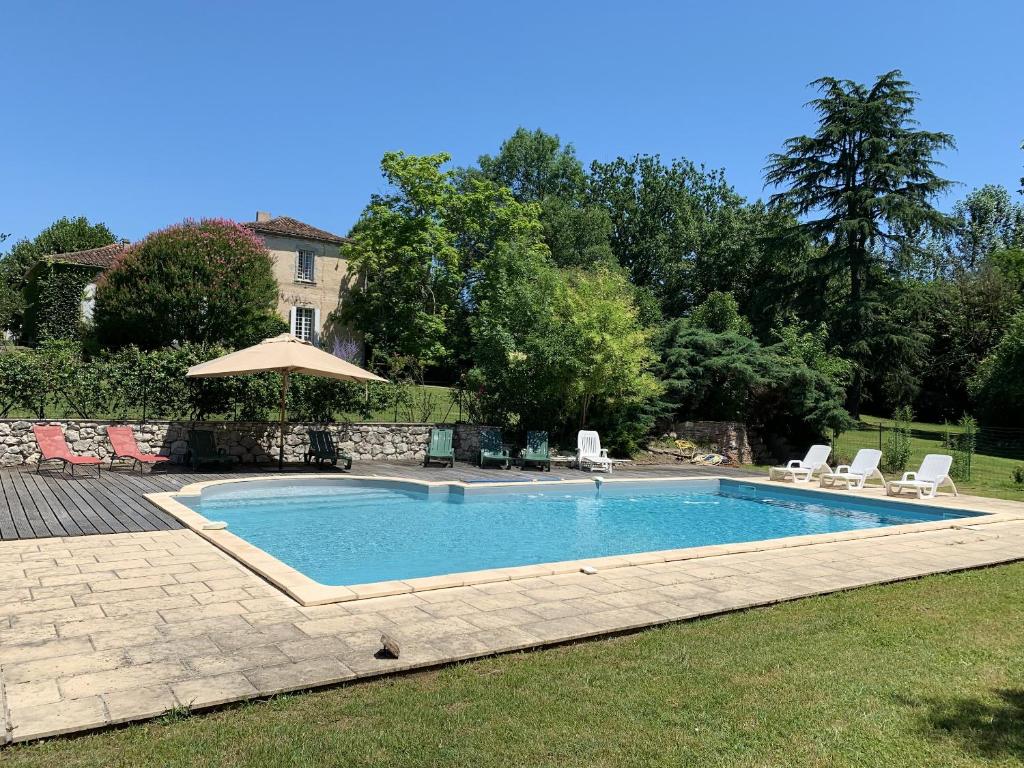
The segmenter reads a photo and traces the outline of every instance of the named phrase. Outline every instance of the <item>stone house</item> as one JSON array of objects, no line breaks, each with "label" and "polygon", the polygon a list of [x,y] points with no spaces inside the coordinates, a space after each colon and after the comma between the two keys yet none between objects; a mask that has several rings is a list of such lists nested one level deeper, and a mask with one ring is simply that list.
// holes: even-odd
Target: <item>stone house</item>
[{"label": "stone house", "polygon": [[[263,239],[274,260],[274,273],[279,287],[278,314],[289,323],[290,332],[299,338],[316,343],[323,335],[331,314],[340,304],[353,282],[346,259],[342,257],[340,247],[349,239],[286,216],[273,217],[267,212],[257,212],[256,220],[243,224]],[[47,294],[48,280],[54,273],[69,270],[74,271],[83,287],[81,302],[81,316],[84,322],[92,319],[97,278],[112,266],[127,244],[116,244],[82,251],[44,256],[29,272],[26,293],[28,301],[27,316],[30,329],[34,308],[41,306]]]},{"label": "stone house", "polygon": [[272,217],[268,212],[258,212],[255,221],[243,224],[262,238],[274,259],[274,269],[279,288],[278,313],[289,322],[290,332],[298,338],[316,343],[324,332],[330,313],[337,308],[354,281],[339,248],[349,239],[286,216]]}]

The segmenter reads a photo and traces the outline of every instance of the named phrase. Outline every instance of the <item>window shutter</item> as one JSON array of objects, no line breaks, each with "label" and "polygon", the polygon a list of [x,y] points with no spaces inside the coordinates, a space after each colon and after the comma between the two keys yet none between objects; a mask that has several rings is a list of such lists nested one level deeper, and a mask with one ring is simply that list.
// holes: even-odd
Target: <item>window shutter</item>
[{"label": "window shutter", "polygon": [[289,311],[289,322],[290,332],[292,336],[296,335],[296,317],[297,313],[295,307],[291,307]]},{"label": "window shutter", "polygon": [[311,335],[311,342],[318,345],[319,341],[321,328],[321,312],[319,308],[314,308],[313,327]]}]

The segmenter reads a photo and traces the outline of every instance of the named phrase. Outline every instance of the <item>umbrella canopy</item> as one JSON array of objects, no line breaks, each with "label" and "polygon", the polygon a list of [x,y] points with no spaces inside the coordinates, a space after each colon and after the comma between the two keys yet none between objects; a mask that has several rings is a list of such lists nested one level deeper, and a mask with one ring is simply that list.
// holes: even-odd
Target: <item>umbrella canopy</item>
[{"label": "umbrella canopy", "polygon": [[370,381],[385,382],[385,379],[313,346],[288,333],[284,333],[249,347],[191,367],[187,373],[187,377],[218,377],[272,371],[298,373],[350,381]]},{"label": "umbrella canopy", "polygon": [[185,376],[192,378],[208,378],[276,371],[282,374],[282,384],[280,404],[280,423],[279,468],[283,468],[284,432],[286,419],[285,406],[290,374],[297,373],[349,381],[368,381],[386,382],[387,380],[311,345],[287,332],[249,347],[191,367]]}]

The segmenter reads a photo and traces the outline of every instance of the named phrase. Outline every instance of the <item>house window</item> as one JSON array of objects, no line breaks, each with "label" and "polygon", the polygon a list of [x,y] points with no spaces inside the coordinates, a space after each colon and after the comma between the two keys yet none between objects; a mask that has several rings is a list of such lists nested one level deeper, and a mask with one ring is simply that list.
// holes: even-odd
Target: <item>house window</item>
[{"label": "house window", "polygon": [[294,307],[294,335],[298,338],[304,341],[313,342],[315,337],[316,329],[315,324],[316,316],[316,309],[307,307]]},{"label": "house window", "polygon": [[306,250],[299,250],[297,254],[296,263],[296,282],[314,282],[315,270],[315,252]]}]

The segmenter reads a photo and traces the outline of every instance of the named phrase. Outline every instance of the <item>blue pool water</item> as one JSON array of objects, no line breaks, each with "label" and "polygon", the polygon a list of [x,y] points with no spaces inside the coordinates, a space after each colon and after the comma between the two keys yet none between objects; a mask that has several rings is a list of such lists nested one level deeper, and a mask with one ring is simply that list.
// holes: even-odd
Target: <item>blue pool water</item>
[{"label": "blue pool water", "polygon": [[230,484],[208,488],[201,498],[181,498],[210,520],[226,520],[229,530],[324,585],[342,585],[428,576],[482,569],[869,528],[963,516],[970,513],[869,500],[854,494],[838,498],[808,491],[713,480],[623,484],[615,483],[556,486],[526,483],[510,488],[433,489],[430,493],[412,486],[375,481],[323,482],[308,480]]}]

